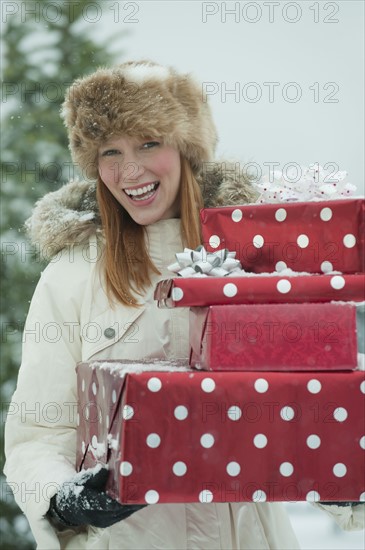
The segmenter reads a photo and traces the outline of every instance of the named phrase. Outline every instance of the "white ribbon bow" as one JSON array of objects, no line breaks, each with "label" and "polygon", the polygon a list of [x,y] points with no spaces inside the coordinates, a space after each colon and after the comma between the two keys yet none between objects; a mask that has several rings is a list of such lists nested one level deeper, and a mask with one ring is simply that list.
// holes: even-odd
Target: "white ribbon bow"
[{"label": "white ribbon bow", "polygon": [[297,165],[297,166],[287,170],[285,173],[280,170],[270,170],[268,177],[266,174],[259,183],[255,184],[255,188],[259,191],[260,195],[256,202],[261,203],[275,203],[293,201],[311,201],[343,199],[349,197],[353,197],[358,187],[347,181],[347,172],[338,170],[333,172],[333,163],[327,170],[316,162],[307,167]]},{"label": "white ribbon bow", "polygon": [[243,271],[240,261],[235,258],[237,252],[231,252],[226,249],[222,249],[215,252],[207,252],[202,244],[195,249],[185,248],[183,252],[175,254],[176,262],[168,266],[168,269],[182,277],[198,277],[207,276],[222,277]]}]

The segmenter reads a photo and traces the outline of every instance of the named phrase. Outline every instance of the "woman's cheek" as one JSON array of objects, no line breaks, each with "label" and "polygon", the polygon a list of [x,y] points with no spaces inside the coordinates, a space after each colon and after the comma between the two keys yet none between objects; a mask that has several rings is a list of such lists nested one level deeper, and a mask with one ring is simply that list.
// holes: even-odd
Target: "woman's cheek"
[{"label": "woman's cheek", "polygon": [[108,166],[104,166],[102,163],[100,166],[99,164],[99,174],[101,179],[108,187],[111,186],[117,182],[116,171],[113,167]]},{"label": "woman's cheek", "polygon": [[179,175],[180,171],[180,159],[170,155],[169,156],[165,155],[165,156],[159,159],[154,166],[153,170],[160,178],[165,176],[174,177]]}]

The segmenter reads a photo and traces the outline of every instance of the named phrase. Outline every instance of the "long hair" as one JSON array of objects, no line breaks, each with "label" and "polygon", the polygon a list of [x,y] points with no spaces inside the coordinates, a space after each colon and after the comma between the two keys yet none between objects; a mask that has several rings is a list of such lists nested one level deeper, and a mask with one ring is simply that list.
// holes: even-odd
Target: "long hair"
[{"label": "long hair", "polygon": [[[160,273],[150,258],[145,241],[145,228],[135,222],[110,192],[99,176],[97,188],[97,198],[105,240],[105,247],[103,253],[103,267],[107,294],[111,303],[111,298],[131,307],[138,307],[138,301],[135,297],[134,293],[142,296],[144,291],[151,285],[151,275]],[[199,219],[199,211],[203,204],[202,194],[198,183],[187,160],[181,156],[181,176],[179,192],[181,225],[180,226],[182,245],[191,248],[197,247],[202,241]]]}]

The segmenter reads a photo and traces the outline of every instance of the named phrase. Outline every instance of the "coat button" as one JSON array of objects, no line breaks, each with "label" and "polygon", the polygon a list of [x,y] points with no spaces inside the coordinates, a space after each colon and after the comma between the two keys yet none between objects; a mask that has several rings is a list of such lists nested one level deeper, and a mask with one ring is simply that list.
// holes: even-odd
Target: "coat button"
[{"label": "coat button", "polygon": [[115,329],[114,329],[110,327],[104,330],[104,336],[109,339],[113,338],[115,335],[116,334]]}]

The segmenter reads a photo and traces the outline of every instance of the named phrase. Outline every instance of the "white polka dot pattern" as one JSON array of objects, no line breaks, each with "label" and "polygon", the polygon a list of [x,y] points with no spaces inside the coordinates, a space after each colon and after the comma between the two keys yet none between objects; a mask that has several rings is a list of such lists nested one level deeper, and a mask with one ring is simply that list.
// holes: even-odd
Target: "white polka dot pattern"
[{"label": "white polka dot pattern", "polygon": [[307,446],[311,449],[317,449],[319,448],[321,444],[321,440],[319,436],[315,434],[311,434],[307,439]]},{"label": "white polka dot pattern", "polygon": [[207,448],[211,448],[214,444],[215,441],[213,436],[211,434],[207,433],[201,436],[200,442],[202,447]]},{"label": "white polka dot pattern", "polygon": [[264,239],[262,235],[255,235],[253,238],[253,244],[255,248],[262,248],[264,245]]},{"label": "white polka dot pattern", "polygon": [[155,490],[150,490],[146,492],[145,497],[145,502],[148,504],[156,504],[159,500],[159,493]]},{"label": "white polka dot pattern", "polygon": [[328,207],[324,207],[320,212],[320,217],[322,221],[329,221],[332,217],[332,209]]},{"label": "white polka dot pattern", "polygon": [[285,209],[283,208],[279,208],[275,213],[275,218],[278,222],[282,222],[286,219],[287,215],[287,213]]},{"label": "white polka dot pattern", "polygon": [[275,270],[278,272],[280,272],[286,269],[287,269],[287,264],[283,261],[278,261],[275,266]]},{"label": "white polka dot pattern", "polygon": [[295,413],[293,408],[289,406],[286,406],[282,408],[280,412],[280,415],[283,420],[288,421],[293,420],[295,416]]},{"label": "white polka dot pattern", "polygon": [[269,384],[267,380],[263,378],[260,378],[255,381],[254,386],[255,390],[259,393],[263,393],[267,392],[268,388],[269,388]]},{"label": "white polka dot pattern", "polygon": [[242,219],[242,211],[238,209],[235,209],[232,213],[232,220],[237,223],[238,221],[239,223]]},{"label": "white polka dot pattern", "polygon": [[342,463],[336,463],[333,468],[333,472],[336,477],[343,477],[346,475],[347,471],[347,470],[346,466]]},{"label": "white polka dot pattern", "polygon": [[289,462],[283,462],[280,466],[279,470],[281,475],[285,477],[289,477],[293,474],[294,470],[294,469],[293,465]]},{"label": "white polka dot pattern", "polygon": [[303,234],[300,234],[297,239],[297,243],[300,248],[304,248],[308,247],[309,241],[309,239],[307,235]]},{"label": "white polka dot pattern", "polygon": [[323,261],[321,264],[320,268],[323,273],[328,273],[333,271],[333,265],[331,262],[327,261]]},{"label": "white polka dot pattern", "polygon": [[134,410],[133,406],[126,404],[123,408],[122,415],[124,420],[129,420],[133,418],[134,414]]},{"label": "white polka dot pattern", "polygon": [[309,491],[306,496],[306,500],[309,502],[317,502],[321,500],[320,494],[317,491],[313,490],[311,491]]},{"label": "white polka dot pattern", "polygon": [[227,414],[229,419],[233,421],[237,421],[241,418],[242,414],[242,411],[240,407],[236,406],[232,406],[228,408]]},{"label": "white polka dot pattern", "polygon": [[213,379],[211,378],[204,378],[202,381],[201,386],[202,390],[207,393],[210,393],[214,391],[215,387],[215,383]]},{"label": "white polka dot pattern", "polygon": [[215,235],[212,235],[209,239],[209,244],[213,249],[218,248],[220,244],[220,240],[219,236]]},{"label": "white polka dot pattern", "polygon": [[334,419],[338,421],[339,422],[343,422],[347,419],[348,415],[347,411],[346,409],[342,407],[339,407],[335,409],[333,415]]},{"label": "white polka dot pattern", "polygon": [[343,243],[346,248],[353,248],[356,244],[356,238],[355,236],[351,234],[346,234],[343,239]]},{"label": "white polka dot pattern", "polygon": [[263,434],[257,434],[254,438],[253,442],[256,448],[257,447],[259,449],[266,447],[268,441],[266,436]]},{"label": "white polka dot pattern", "polygon": [[151,448],[156,448],[160,446],[161,440],[160,436],[159,435],[155,433],[152,433],[148,435],[146,441],[147,445]]},{"label": "white polka dot pattern", "polygon": [[[302,275],[290,276],[283,270],[287,269],[285,262],[278,262],[277,269],[277,275],[258,275],[218,277],[203,277],[188,278],[178,277],[174,279],[171,294],[171,300],[182,307],[203,306],[204,308],[208,304],[241,304],[294,303],[302,302],[317,303],[319,297],[327,302],[334,300],[349,301],[365,299],[365,274],[361,273],[355,274],[333,275],[335,267],[330,261],[324,261],[317,267],[323,274]],[[160,298],[160,305],[165,306],[164,299]],[[227,282],[230,278],[232,282]]]},{"label": "white polka dot pattern", "polygon": [[173,468],[172,467],[173,472],[176,476],[180,477],[185,475],[187,471],[187,467],[185,463],[181,461],[177,461],[179,462],[174,463]]},{"label": "white polka dot pattern", "polygon": [[177,287],[174,287],[172,290],[171,296],[173,301],[178,302],[182,300],[184,296],[184,293],[182,289]]},{"label": "white polka dot pattern", "polygon": [[321,390],[322,386],[320,382],[316,379],[311,379],[307,384],[307,388],[310,393],[315,394],[319,393]]},{"label": "white polka dot pattern", "polygon": [[[227,207],[219,209],[204,209],[202,219],[203,241],[213,249],[224,247],[230,250],[241,250],[241,260],[245,270],[266,273],[273,272],[278,261],[286,263],[287,267],[298,272],[317,273],[335,271],[346,273],[360,273],[362,269],[362,255],[359,249],[362,241],[361,230],[363,219],[363,199],[347,199],[346,202],[331,200],[307,202],[294,202],[266,204],[255,204],[238,207]],[[330,262],[333,267],[329,271],[326,262]]]},{"label": "white polka dot pattern", "polygon": [[[353,487],[354,492],[344,497],[353,500],[364,499],[365,488],[359,479],[365,448],[365,432],[357,411],[361,409],[365,388],[364,373],[360,371],[332,373],[319,371],[310,373],[248,372],[237,373],[179,372],[177,376],[159,371],[128,374],[117,410],[111,399],[114,390],[118,401],[120,377],[105,378],[108,369],[104,368],[102,378],[94,366],[89,375],[80,378],[79,404],[75,421],[86,428],[78,437],[78,457],[84,457],[86,464],[101,459],[104,453],[111,451],[117,474],[118,494],[122,497],[123,485],[137,487],[138,501],[148,504],[174,502],[180,493],[193,502],[205,503],[226,501],[231,498],[260,503],[274,499],[319,501],[331,500],[329,484],[336,483],[336,499],[341,500],[345,487]],[[80,388],[85,379],[85,389]]]},{"label": "white polka dot pattern", "polygon": [[226,469],[228,474],[233,477],[238,476],[240,473],[241,469],[240,465],[236,462],[232,461],[233,462],[228,463]]},{"label": "white polka dot pattern", "polygon": [[234,297],[237,293],[238,290],[236,285],[232,283],[228,283],[224,285],[223,292],[226,297]]},{"label": "white polka dot pattern", "polygon": [[133,471],[133,467],[131,463],[127,461],[124,461],[120,463],[120,472],[121,476],[125,477],[131,475]]},{"label": "white polka dot pattern", "polygon": [[266,493],[262,490],[257,490],[253,493],[252,497],[252,501],[255,502],[265,502],[267,498],[267,497]]},{"label": "white polka dot pattern", "polygon": [[332,277],[330,283],[332,287],[332,288],[337,290],[342,289],[345,285],[345,281],[344,277],[336,275]]},{"label": "white polka dot pattern", "polygon": [[279,293],[283,294],[287,294],[291,289],[291,282],[286,279],[281,279],[283,280],[279,280],[277,284],[277,289]]},{"label": "white polka dot pattern", "polygon": [[202,503],[211,503],[213,500],[213,493],[209,490],[204,490],[199,493],[199,501]]},{"label": "white polka dot pattern", "polygon": [[177,420],[185,420],[188,416],[188,410],[186,406],[180,405],[181,406],[177,406],[174,411],[174,415]]},{"label": "white polka dot pattern", "polygon": [[148,389],[152,392],[157,392],[161,389],[162,385],[162,384],[160,379],[156,377],[153,377],[148,380],[147,385]]}]

